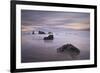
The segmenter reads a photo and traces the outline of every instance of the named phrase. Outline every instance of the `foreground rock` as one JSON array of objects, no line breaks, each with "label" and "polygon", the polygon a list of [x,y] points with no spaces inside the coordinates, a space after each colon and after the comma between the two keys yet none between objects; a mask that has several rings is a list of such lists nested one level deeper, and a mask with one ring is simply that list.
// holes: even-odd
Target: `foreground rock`
[{"label": "foreground rock", "polygon": [[41,31],[39,31],[38,34],[45,34],[45,32]]},{"label": "foreground rock", "polygon": [[68,53],[72,56],[75,56],[80,54],[80,50],[78,48],[71,44],[66,44],[57,49],[57,52],[62,53]]},{"label": "foreground rock", "polygon": [[44,37],[44,40],[53,40],[54,38],[54,36],[52,35],[47,36],[49,37]]}]

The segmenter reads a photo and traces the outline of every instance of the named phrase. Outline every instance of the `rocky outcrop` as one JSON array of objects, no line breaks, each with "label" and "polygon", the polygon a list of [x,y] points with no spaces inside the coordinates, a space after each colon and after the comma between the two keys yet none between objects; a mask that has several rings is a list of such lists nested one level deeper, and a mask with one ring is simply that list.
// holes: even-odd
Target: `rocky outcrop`
[{"label": "rocky outcrop", "polygon": [[54,38],[54,36],[52,35],[47,36],[49,37],[44,37],[44,40],[53,40]]},{"label": "rocky outcrop", "polygon": [[45,34],[45,32],[41,31],[39,31],[38,34]]},{"label": "rocky outcrop", "polygon": [[80,50],[78,48],[71,44],[66,44],[57,49],[57,52],[62,53],[70,53],[72,55],[76,55],[80,54]]}]

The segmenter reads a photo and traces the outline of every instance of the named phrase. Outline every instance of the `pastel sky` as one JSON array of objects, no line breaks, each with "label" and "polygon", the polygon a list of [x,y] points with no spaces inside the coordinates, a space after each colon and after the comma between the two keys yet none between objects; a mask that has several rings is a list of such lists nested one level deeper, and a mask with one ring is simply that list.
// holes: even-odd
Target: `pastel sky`
[{"label": "pastel sky", "polygon": [[34,27],[50,27],[63,28],[77,30],[89,30],[90,28],[90,14],[88,13],[71,12],[63,12],[49,11],[43,11],[29,10],[21,10],[21,18],[22,30],[24,31],[28,31],[33,30]]}]

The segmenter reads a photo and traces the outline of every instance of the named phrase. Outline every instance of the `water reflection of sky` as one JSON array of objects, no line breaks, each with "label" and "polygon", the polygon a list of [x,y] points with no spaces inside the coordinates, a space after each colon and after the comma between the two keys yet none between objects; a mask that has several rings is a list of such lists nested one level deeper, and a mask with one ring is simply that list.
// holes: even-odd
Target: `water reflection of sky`
[{"label": "water reflection of sky", "polygon": [[[34,62],[49,61],[53,61],[68,60],[82,60],[89,59],[90,55],[90,42],[89,31],[84,31],[76,32],[78,31],[74,32],[76,31],[70,32],[72,31],[68,31],[65,33],[60,33],[60,32],[59,30],[57,34],[57,31],[54,35],[54,40],[44,40],[42,39],[46,36],[48,36],[48,34],[37,34],[37,33],[32,35],[31,33],[27,34],[22,34],[22,62]],[[79,48],[80,52],[81,53],[77,56],[73,58],[69,56],[71,55],[67,53],[65,54],[61,54],[57,53],[57,48],[58,48],[65,44],[67,44],[70,43],[77,47],[78,48]]]}]

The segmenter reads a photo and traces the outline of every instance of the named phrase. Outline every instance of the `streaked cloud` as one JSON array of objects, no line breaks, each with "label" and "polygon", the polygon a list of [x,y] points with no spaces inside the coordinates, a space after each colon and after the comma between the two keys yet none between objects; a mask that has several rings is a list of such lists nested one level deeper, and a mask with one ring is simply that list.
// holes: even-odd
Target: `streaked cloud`
[{"label": "streaked cloud", "polygon": [[89,29],[90,27],[90,14],[89,13],[85,13],[73,12],[63,12],[49,11],[43,11],[29,10],[22,10],[21,13],[21,23],[24,28],[21,30],[26,30],[24,29],[30,30],[34,28],[36,26],[43,27],[47,27],[45,26],[49,27],[53,27],[51,26],[56,27],[67,28],[65,29],[69,28],[67,29],[75,29],[75,30],[79,29],[77,30],[81,29],[79,30],[83,29],[81,30],[85,29]]}]

